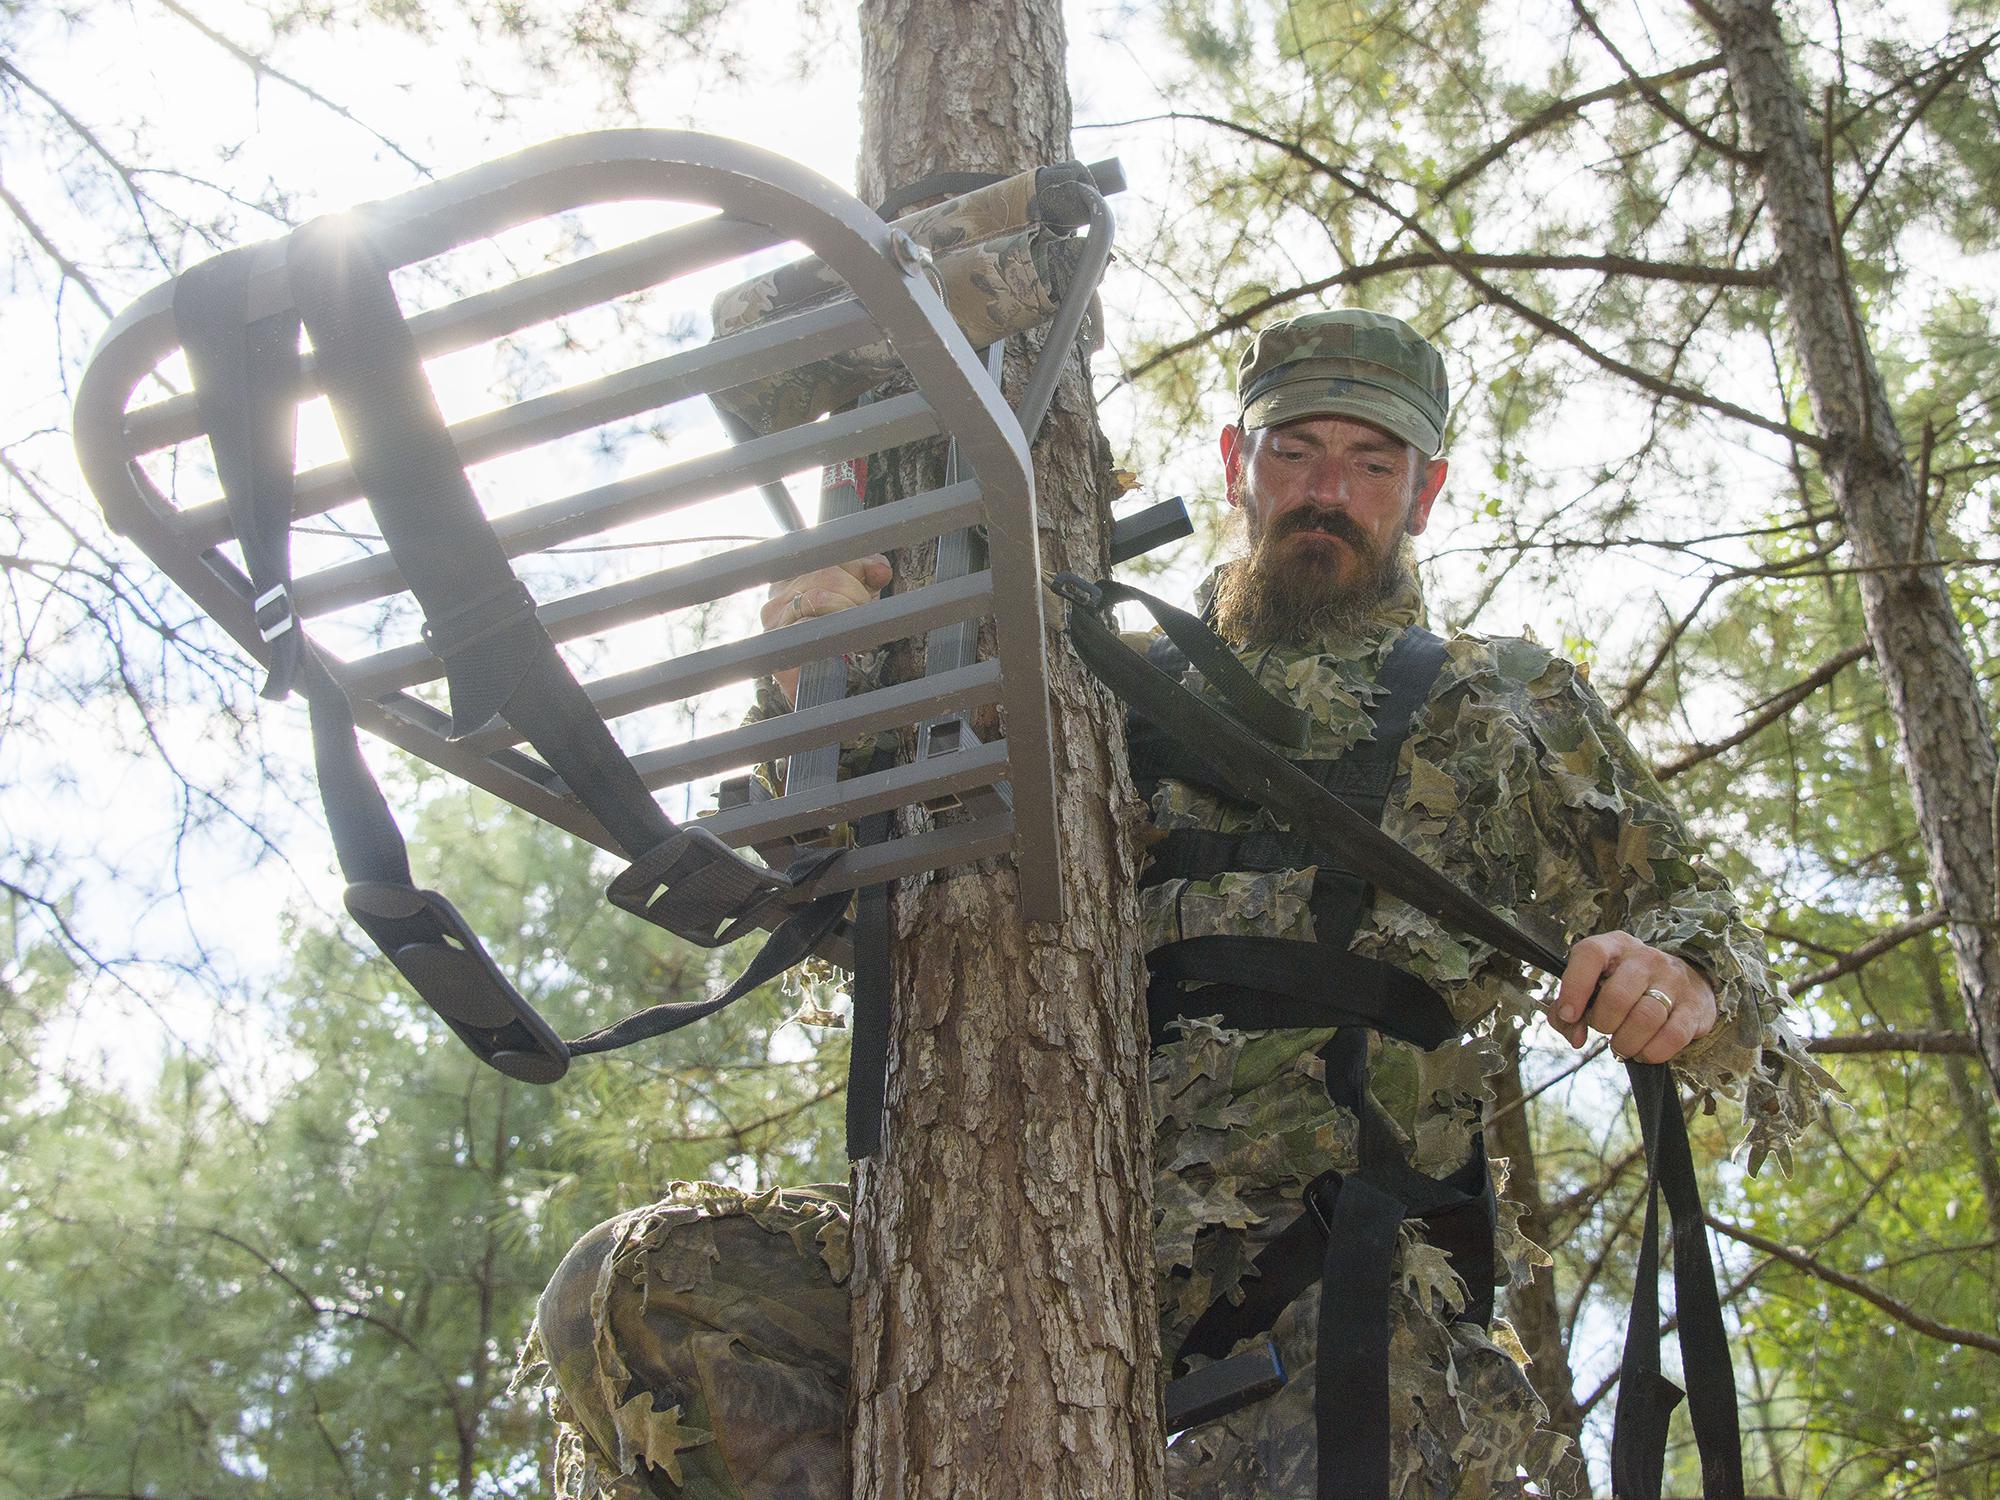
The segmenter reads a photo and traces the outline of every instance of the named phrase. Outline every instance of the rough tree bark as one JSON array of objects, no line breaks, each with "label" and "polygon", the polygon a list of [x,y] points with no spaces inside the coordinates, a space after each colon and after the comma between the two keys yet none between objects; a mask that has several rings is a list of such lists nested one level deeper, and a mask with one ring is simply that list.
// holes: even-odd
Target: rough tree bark
[{"label": "rough tree bark", "polygon": [[[895,999],[885,1151],[858,1171],[854,1277],[853,1457],[856,1500],[983,1500],[984,1496],[1156,1500],[1163,1492],[1151,1243],[1150,1114],[1145,1093],[1142,965],[1136,943],[1134,844],[1118,809],[1131,806],[1118,715],[1050,635],[1068,919],[1059,929],[1020,923],[1011,868],[962,873],[898,894]],[[1009,170],[1072,157],[1063,22],[1056,0],[863,0],[863,197],[879,202],[886,189],[938,170]],[[1073,359],[1035,455],[1043,567],[1100,568],[1106,556],[1109,467],[1080,368]]]},{"label": "rough tree bark", "polygon": [[[1505,1295],[1505,1311],[1530,1358],[1529,1379],[1549,1411],[1549,1427],[1570,1437],[1581,1452],[1583,1415],[1575,1396],[1575,1383],[1560,1306],[1556,1295],[1554,1267],[1540,1267],[1529,1282],[1508,1285]],[[1524,1208],[1518,1229],[1539,1246],[1553,1243],[1520,1071],[1519,1034],[1508,1045],[1506,1066],[1495,1079],[1496,1095],[1488,1131],[1490,1148],[1509,1162],[1507,1196]]]},{"label": "rough tree bark", "polygon": [[1950,915],[1949,934],[1968,1020],[1995,1092],[2000,1094],[2000,923],[1996,923],[1994,804],[1997,758],[1982,698],[1941,568],[1926,524],[1922,498],[1845,269],[1827,171],[1772,0],[1695,0],[1718,36],[1733,92],[1755,148],[1776,254],[1776,272],[1817,429],[1826,444],[1820,460],[1856,563],[1867,632],[1897,725],[1902,756],[1938,902]]}]

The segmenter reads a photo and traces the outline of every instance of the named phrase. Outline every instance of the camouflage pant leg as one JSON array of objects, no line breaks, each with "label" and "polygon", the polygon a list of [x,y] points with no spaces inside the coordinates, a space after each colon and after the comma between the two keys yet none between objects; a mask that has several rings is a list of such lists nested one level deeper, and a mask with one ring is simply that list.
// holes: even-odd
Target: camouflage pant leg
[{"label": "camouflage pant leg", "polygon": [[530,1351],[546,1362],[558,1422],[557,1485],[562,1500],[843,1500],[847,1494],[845,1426],[849,1359],[847,1193],[843,1187],[780,1190],[754,1198],[711,1184],[675,1184],[664,1201],[599,1225],[568,1254],[542,1297]]},{"label": "camouflage pant leg", "polygon": [[[1497,1500],[1529,1494],[1516,1470],[1540,1477],[1567,1443],[1539,1427],[1544,1411],[1521,1367],[1475,1324],[1446,1321],[1397,1284],[1391,1292],[1390,1329],[1391,1494],[1402,1500]],[[1287,1308],[1272,1331],[1289,1378],[1277,1395],[1183,1435],[1168,1452],[1168,1483],[1175,1500],[1314,1500],[1316,1492],[1315,1364],[1320,1288],[1316,1282]]]}]

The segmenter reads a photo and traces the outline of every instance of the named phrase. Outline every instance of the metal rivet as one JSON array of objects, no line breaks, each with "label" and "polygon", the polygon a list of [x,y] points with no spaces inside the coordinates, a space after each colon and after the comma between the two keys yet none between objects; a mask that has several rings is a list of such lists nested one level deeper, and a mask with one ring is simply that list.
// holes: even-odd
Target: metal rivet
[{"label": "metal rivet", "polygon": [[889,240],[890,255],[907,274],[920,275],[932,266],[933,258],[929,250],[919,244],[904,230],[892,228]]}]

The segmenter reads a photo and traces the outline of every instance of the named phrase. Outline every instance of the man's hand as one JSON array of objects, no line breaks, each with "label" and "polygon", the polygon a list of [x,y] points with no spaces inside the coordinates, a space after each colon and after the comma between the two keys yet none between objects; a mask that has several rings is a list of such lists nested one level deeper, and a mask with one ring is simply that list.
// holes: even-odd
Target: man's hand
[{"label": "man's hand", "polygon": [[1622,1059],[1664,1064],[1714,1027],[1717,1017],[1716,999],[1708,980],[1694,967],[1620,930],[1584,939],[1572,949],[1549,1021],[1575,1047],[1581,1047],[1592,1029],[1609,1036],[1611,1050]]},{"label": "man's hand", "polygon": [[[886,557],[876,554],[838,566],[820,569],[798,577],[773,584],[761,613],[762,627],[767,631],[865,603],[877,596],[890,580],[891,568]],[[788,701],[796,703],[799,669],[794,668],[775,673],[775,679]]]}]

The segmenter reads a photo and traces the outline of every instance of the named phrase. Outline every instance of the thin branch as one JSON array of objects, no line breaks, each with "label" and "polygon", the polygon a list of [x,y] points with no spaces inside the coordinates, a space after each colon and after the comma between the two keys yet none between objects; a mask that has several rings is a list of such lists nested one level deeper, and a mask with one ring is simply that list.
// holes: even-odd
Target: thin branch
[{"label": "thin branch", "polygon": [[1154,118],[1202,123],[1272,148],[1335,183],[1389,217],[1418,240],[1486,300],[1509,311],[1523,321],[1573,349],[1593,363],[1653,393],[1757,427],[1820,454],[1832,446],[1824,437],[1661,377],[1600,350],[1554,318],[1538,311],[1478,274],[1461,254],[1447,247],[1428,228],[1347,171],[1298,145],[1256,127],[1201,112],[1172,111]]},{"label": "thin branch", "polygon": [[159,241],[147,217],[148,196],[138,185],[134,171],[104,144],[89,125],[70,110],[58,99],[8,60],[0,57],[0,73],[12,78],[42,101],[119,179],[131,201],[148,244],[162,265],[171,266],[171,258]]},{"label": "thin branch", "polygon": [[1942,68],[1918,98],[1865,175],[1862,183],[1838,225],[1839,234],[1843,239],[1850,229],[1855,217],[1872,194],[1880,177],[1912,128],[1918,123],[1941,94],[1965,70],[1981,60],[1992,51],[2000,38],[1989,37]]},{"label": "thin branch", "polygon": [[1847,649],[1823,665],[1809,676],[1771,699],[1763,710],[1749,719],[1735,732],[1715,744],[1697,745],[1675,760],[1654,767],[1654,776],[1663,782],[1675,778],[1696,766],[1746,742],[1771,724],[1781,719],[1836,677],[1848,666],[1872,654],[1872,646],[1864,642]]},{"label": "thin branch", "polygon": [[1709,1214],[1705,1219],[1716,1232],[1780,1260],[1826,1284],[1843,1290],[1886,1312],[1899,1323],[1927,1337],[2000,1356],[2000,1338],[1976,1329],[1963,1329],[1941,1323],[1874,1286],[1795,1249]]},{"label": "thin branch", "polygon": [[0,200],[46,255],[55,262],[63,278],[76,283],[95,306],[108,317],[113,316],[113,310],[88,274],[66,256],[28,212],[25,207],[4,185],[0,183]]},{"label": "thin branch", "polygon": [[392,139],[364,121],[352,111],[301,80],[291,76],[215,29],[174,0],[159,0],[165,9],[250,69],[256,76],[267,77],[290,88],[370,135],[408,165],[427,178],[433,175],[430,168]]},{"label": "thin branch", "polygon": [[1861,968],[1877,957],[1924,933],[1943,925],[1947,919],[1946,913],[1940,909],[1925,913],[1885,930],[1847,953],[1838,955],[1834,962],[1804,976],[1793,986],[1794,995],[1822,986]]},{"label": "thin branch", "polygon": [[1908,1031],[1877,1031],[1832,1035],[1808,1040],[1807,1047],[1810,1052],[1829,1055],[1847,1055],[1903,1052],[1921,1054],[1977,1056],[1978,1050],[1974,1039],[1967,1033],[1951,1031],[1912,1032]]},{"label": "thin branch", "polygon": [[1262,296],[1197,333],[1158,350],[1136,366],[1121,373],[1120,384],[1128,384],[1172,358],[1221,337],[1245,329],[1275,309],[1295,301],[1316,297],[1333,288],[1357,285],[1385,276],[1458,264],[1498,270],[1585,271],[1686,284],[1760,289],[1774,284],[1774,272],[1765,266],[1750,269],[1685,262],[1662,262],[1621,255],[1576,255],[1462,251],[1446,254],[1435,251],[1419,251],[1381,259]]},{"label": "thin branch", "polygon": [[1429,194],[1433,202],[1440,201],[1509,153],[1517,145],[1551,125],[1575,116],[1594,104],[1624,98],[1641,89],[1684,82],[1720,70],[1724,64],[1720,54],[1642,79],[1632,78],[1551,104],[1524,120],[1457,170]]},{"label": "thin branch", "polygon": [[1572,8],[1585,27],[1609,55],[1647,104],[1703,147],[1721,157],[1743,164],[1753,164],[1759,160],[1761,154],[1722,140],[1703,130],[1674,105],[1648,80],[1642,77],[1605,33],[1592,13],[1580,0],[1571,0]]}]

